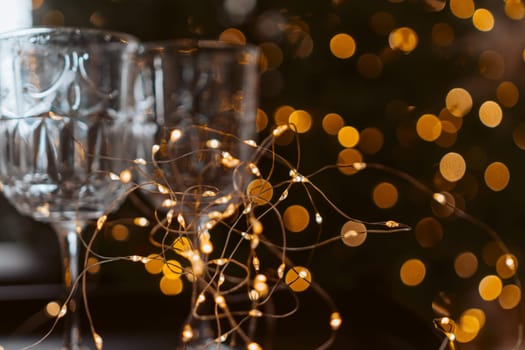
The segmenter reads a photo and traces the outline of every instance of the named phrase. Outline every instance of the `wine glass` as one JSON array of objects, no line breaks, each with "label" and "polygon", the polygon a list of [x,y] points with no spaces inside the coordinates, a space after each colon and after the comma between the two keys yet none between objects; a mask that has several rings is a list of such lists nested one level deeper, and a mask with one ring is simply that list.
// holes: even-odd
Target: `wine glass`
[{"label": "wine glass", "polygon": [[[257,151],[253,141],[256,136],[256,123],[258,72],[258,49],[250,45],[238,45],[209,40],[180,40],[153,43],[144,43],[137,64],[140,71],[135,86],[135,93],[138,113],[129,135],[133,143],[138,145],[138,156],[146,162],[138,176],[142,183],[142,193],[157,209],[157,217],[162,217],[159,227],[169,227],[167,233],[173,241],[187,239],[189,243],[179,252],[190,264],[187,275],[193,282],[192,312],[182,331],[182,344],[185,349],[200,349],[216,343],[219,331],[212,329],[206,319],[213,319],[213,313],[204,307],[203,298],[214,299],[219,293],[215,280],[218,275],[206,270],[208,260],[213,249],[210,231],[220,219],[234,213],[242,201],[244,191],[252,173],[256,171],[255,162]],[[221,343],[221,349],[233,349],[232,342],[227,346]]]},{"label": "wine glass", "polygon": [[64,320],[65,331],[62,349],[81,349],[81,337],[79,324],[80,294],[75,286],[79,273],[79,256],[82,247],[80,233],[87,222],[100,216],[111,206],[116,208],[126,188],[125,181],[119,181],[119,177],[133,153],[128,145],[123,144],[121,132],[129,121],[130,103],[130,63],[138,47],[138,40],[127,34],[99,30],[63,27],[39,27],[5,33],[0,36],[0,177],[3,193],[19,212],[40,221],[50,223],[56,232],[59,239],[64,268],[63,277],[68,297],[60,315]]}]

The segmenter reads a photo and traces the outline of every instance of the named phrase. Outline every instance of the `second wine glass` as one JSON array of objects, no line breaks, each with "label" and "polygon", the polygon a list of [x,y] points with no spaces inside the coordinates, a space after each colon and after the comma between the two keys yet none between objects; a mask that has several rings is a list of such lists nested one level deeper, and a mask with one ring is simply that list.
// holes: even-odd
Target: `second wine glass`
[{"label": "second wine glass", "polygon": [[[139,148],[139,157],[143,157],[146,165],[139,176],[142,182],[142,195],[157,208],[157,218],[162,217],[158,227],[166,230],[159,239],[163,244],[176,245],[175,249],[190,264],[184,272],[192,283],[193,295],[190,307],[192,311],[182,331],[182,346],[186,349],[204,349],[221,339],[218,345],[221,349],[233,349],[235,345],[247,340],[237,338],[229,330],[241,330],[230,315],[216,318],[213,299],[225,292],[225,284],[217,285],[218,273],[210,271],[208,261],[222,254],[213,254],[213,240],[210,232],[222,218],[233,214],[242,202],[243,194],[255,168],[257,149],[253,141],[256,137],[256,122],[258,75],[258,49],[249,45],[236,45],[215,41],[175,40],[155,43],[145,43],[137,61],[140,72],[135,88],[138,116],[128,135]],[[181,268],[177,265],[169,267],[177,275],[183,274]],[[221,330],[217,320],[226,320],[225,328]],[[217,252],[223,252],[223,248],[215,241]]]}]

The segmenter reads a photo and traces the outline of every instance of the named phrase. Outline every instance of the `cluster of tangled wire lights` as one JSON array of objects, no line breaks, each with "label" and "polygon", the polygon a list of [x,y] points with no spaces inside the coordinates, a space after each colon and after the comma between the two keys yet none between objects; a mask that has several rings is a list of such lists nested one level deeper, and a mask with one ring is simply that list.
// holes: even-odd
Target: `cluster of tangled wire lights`
[{"label": "cluster of tangled wire lights", "polygon": [[[207,333],[198,348],[235,348],[240,344],[248,350],[263,349],[257,338],[257,324],[265,319],[274,319],[292,316],[300,307],[298,293],[310,289],[332,310],[325,318],[331,335],[315,348],[326,349],[331,346],[343,321],[335,303],[327,292],[313,278],[308,268],[294,262],[289,256],[290,252],[310,251],[329,243],[341,241],[349,247],[357,247],[364,242],[368,234],[407,231],[411,228],[396,221],[366,222],[352,217],[337,207],[314,182],[313,178],[321,172],[346,167],[359,171],[375,169],[403,179],[427,195],[437,204],[448,207],[457,215],[486,232],[508,252],[497,233],[486,225],[450,203],[442,193],[435,193],[410,175],[380,164],[363,162],[329,165],[307,175],[301,173],[299,161],[294,165],[276,152],[275,139],[284,132],[293,130],[294,125],[280,125],[259,144],[252,140],[243,140],[203,126],[190,126],[240,143],[253,150],[253,158],[243,162],[234,155],[221,150],[221,143],[215,139],[207,139],[205,149],[195,150],[176,159],[157,161],[156,153],[163,151],[161,146],[153,145],[151,161],[136,159],[130,161],[132,165],[120,174],[109,174],[116,180],[131,184],[128,192],[143,191],[153,195],[158,205],[153,214],[155,223],[143,217],[115,219],[120,223],[148,228],[152,251],[150,255],[105,256],[98,253],[93,249],[95,241],[111,222],[108,217],[115,208],[111,208],[97,220],[95,232],[85,244],[87,249],[83,271],[74,285],[82,289],[93,340],[98,350],[103,349],[103,338],[96,328],[89,306],[86,278],[87,271],[99,265],[117,261],[126,261],[143,264],[149,272],[161,274],[167,294],[179,294],[183,287],[182,277],[192,284],[191,312],[180,332],[183,345],[203,336],[199,322],[204,322],[213,329],[212,336]],[[207,185],[192,186],[185,191],[173,191],[163,172],[161,163],[176,162],[185,157],[193,156],[200,152],[213,153],[211,168],[219,166],[231,173],[232,184],[227,191]],[[311,209],[288,215],[281,213],[282,204],[297,186],[302,191]],[[320,205],[314,198],[323,198],[323,204],[344,220],[339,233],[327,236],[322,229],[325,219],[318,209]],[[434,326],[445,334],[441,349],[455,349],[456,324],[449,316],[436,318]],[[299,246],[287,244],[289,231],[299,231],[308,227],[318,229],[314,240]],[[276,295],[287,293],[294,302],[286,310],[276,310],[269,306]],[[49,332],[36,343],[26,348],[32,348],[46,339],[67,311],[68,298],[64,302]],[[176,143],[185,130],[176,129],[171,132],[169,142]],[[138,172],[149,176],[150,181],[132,183]],[[264,171],[260,169],[261,159],[270,160]],[[516,346],[521,343],[521,326],[518,327]],[[303,220],[296,220],[297,215],[303,216]],[[514,277],[515,283],[519,285],[518,277]],[[300,141],[296,147],[300,154]]]}]

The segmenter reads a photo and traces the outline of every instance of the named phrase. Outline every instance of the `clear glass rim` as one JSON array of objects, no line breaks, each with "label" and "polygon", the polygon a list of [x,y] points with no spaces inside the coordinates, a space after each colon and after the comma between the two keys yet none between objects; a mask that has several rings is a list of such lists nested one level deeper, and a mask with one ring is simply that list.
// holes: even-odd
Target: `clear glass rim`
[{"label": "clear glass rim", "polygon": [[146,41],[140,43],[139,53],[145,53],[150,51],[155,52],[161,52],[167,50],[179,50],[182,52],[195,50],[216,51],[232,51],[256,53],[260,50],[256,45],[248,43],[245,44],[226,42],[218,40],[208,39],[197,39],[181,38],[179,39],[172,39],[157,41]]},{"label": "clear glass rim", "polygon": [[123,32],[101,29],[82,27],[56,26],[39,26],[35,27],[31,27],[12,30],[0,34],[0,41],[11,40],[18,40],[22,38],[30,37],[45,34],[57,33],[58,34],[70,34],[72,35],[76,33],[88,36],[93,36],[108,35],[109,40],[102,42],[93,42],[92,45],[104,45],[114,43],[124,43],[134,48],[138,48],[140,43],[139,39],[130,34]]}]

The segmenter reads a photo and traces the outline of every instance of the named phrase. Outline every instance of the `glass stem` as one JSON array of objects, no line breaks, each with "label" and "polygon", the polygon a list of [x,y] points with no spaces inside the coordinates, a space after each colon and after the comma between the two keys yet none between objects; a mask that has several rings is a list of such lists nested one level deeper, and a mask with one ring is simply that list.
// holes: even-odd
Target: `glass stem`
[{"label": "glass stem", "polygon": [[83,224],[75,221],[60,221],[52,224],[57,234],[59,239],[63,270],[62,275],[66,296],[66,298],[70,297],[67,306],[67,311],[63,318],[64,329],[63,344],[62,350],[81,350],[81,343],[79,311],[82,307],[82,299],[80,287],[76,282],[79,276],[80,271],[79,267],[80,263],[80,250],[82,246],[79,237],[79,233],[84,226]]}]

